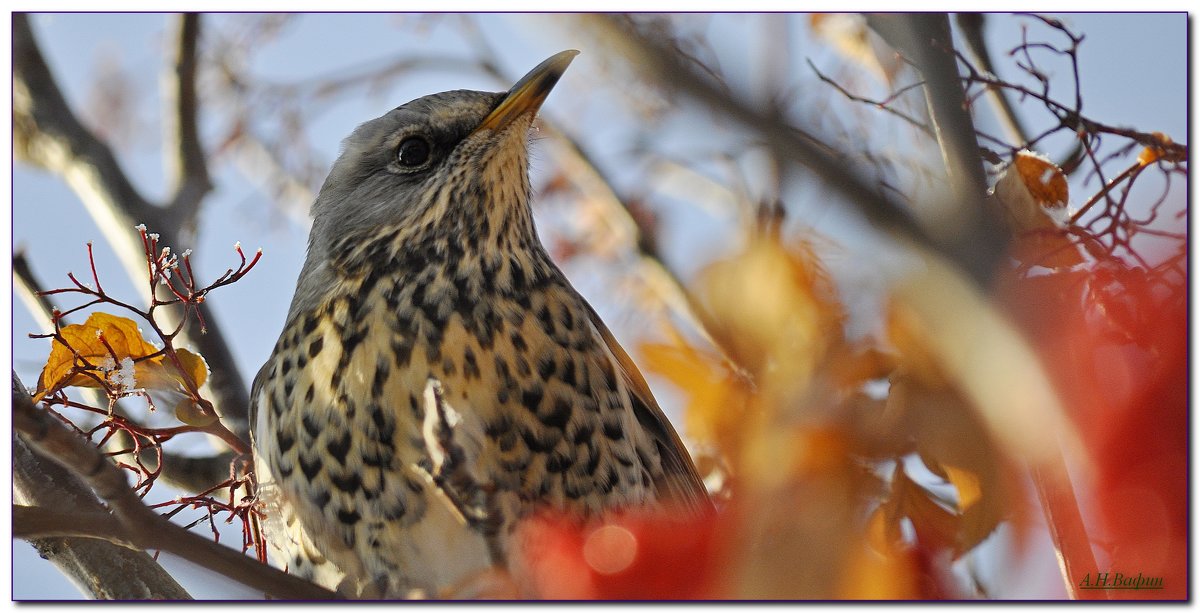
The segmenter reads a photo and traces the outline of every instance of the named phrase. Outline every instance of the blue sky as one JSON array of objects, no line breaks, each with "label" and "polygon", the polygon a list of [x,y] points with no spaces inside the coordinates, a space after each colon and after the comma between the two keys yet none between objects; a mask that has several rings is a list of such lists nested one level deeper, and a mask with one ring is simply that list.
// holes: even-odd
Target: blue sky
[{"label": "blue sky", "polygon": [[[236,240],[250,249],[262,247],[266,257],[250,278],[214,295],[211,304],[229,331],[243,376],[249,380],[270,351],[280,328],[304,252],[306,224],[302,216],[276,214],[255,176],[225,162],[216,167],[217,190],[207,202],[198,245],[175,245],[175,249],[194,248],[202,274],[213,275],[233,264]],[[1087,36],[1081,56],[1086,114],[1099,121],[1164,132],[1179,141],[1187,142],[1186,18],[1180,14],[1140,15],[1072,14],[1063,19]],[[166,16],[154,14],[58,14],[38,16],[32,21],[43,50],[70,102],[79,109],[90,97],[97,68],[108,57],[132,78],[138,133],[121,162],[147,196],[160,197],[165,190],[157,129],[160,115],[157,85]],[[343,66],[413,52],[470,57],[470,44],[449,16],[434,22],[422,36],[410,25],[415,16],[367,15],[308,15],[297,20],[252,58],[252,74],[282,82],[329,74]],[[80,207],[78,198],[57,178],[16,163],[13,173],[13,247],[26,250],[45,284],[63,283],[67,271],[86,271],[86,241],[95,241],[102,278],[108,290],[132,296],[133,289],[96,227]],[[629,116],[608,116],[603,101],[622,86],[605,73],[595,53],[585,49],[544,108],[549,118],[572,118],[562,127],[577,135],[603,125],[607,133],[594,141],[598,158],[619,161],[637,127]],[[329,107],[309,125],[309,137],[326,163],[336,156],[340,140],[357,124],[412,98],[435,91],[461,88],[499,90],[506,87],[481,74],[420,72],[377,91],[362,91]],[[500,54],[496,63],[514,78],[558,50],[584,46],[552,16],[494,15],[482,20],[482,32]],[[876,287],[879,277],[862,271],[861,258],[871,256],[872,235],[826,203],[797,204],[801,218],[809,212],[819,231],[835,235],[849,250],[832,256],[830,266],[848,286]],[[695,257],[696,245],[711,241],[729,219],[722,214],[673,206],[662,212],[671,229],[666,238],[667,255],[688,275],[705,262]],[[623,294],[586,261],[565,270],[628,345],[644,331],[622,306]],[[14,598],[72,598],[79,593],[23,542],[14,541]],[[732,75],[756,59],[746,16],[724,16],[710,24],[709,35]],[[28,385],[33,383],[48,352],[48,343],[24,337],[37,326],[21,303],[13,309],[13,365]],[[693,113],[672,129],[670,146],[684,153],[722,132],[707,118]],[[1031,573],[1008,571],[1027,595],[1056,597],[1061,589],[1049,559],[1050,581],[1038,576],[1048,567],[1037,563]],[[182,573],[185,587],[198,597],[250,597],[248,593],[195,572]],[[1020,20],[995,19],[989,36],[1009,47],[1020,37]],[[829,54],[801,38],[796,41],[792,70],[804,71],[803,57],[827,58]],[[644,175],[614,166],[617,184],[634,184]],[[652,380],[669,411],[675,410],[673,392]],[[241,18],[236,15],[218,15],[207,22],[215,30]],[[569,213],[551,210],[538,213],[569,225]],[[210,144],[218,126],[210,120],[203,128]],[[820,195],[812,185],[799,185],[797,193]],[[534,153],[534,174],[548,168]],[[829,91],[805,91],[804,96],[837,96]],[[1058,84],[1067,75],[1051,74]]]}]

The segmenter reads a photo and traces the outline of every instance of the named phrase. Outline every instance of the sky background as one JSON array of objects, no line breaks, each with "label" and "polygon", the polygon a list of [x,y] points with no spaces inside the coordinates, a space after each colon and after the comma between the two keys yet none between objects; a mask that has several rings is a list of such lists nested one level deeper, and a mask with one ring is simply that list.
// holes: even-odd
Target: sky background
[{"label": "sky background", "polygon": [[[216,293],[210,303],[228,334],[242,374],[248,382],[269,353],[278,335],[304,254],[307,226],[303,203],[273,203],[257,175],[223,161],[214,166],[216,190],[206,201],[197,245],[173,245],[194,250],[200,274],[211,276],[236,263],[233,243],[264,250],[264,259],[248,279]],[[95,99],[97,77],[113,69],[129,77],[128,100],[135,110],[120,162],[146,196],[160,199],[166,191],[159,142],[160,103],[158,85],[167,16],[155,14],[57,14],[35,16],[32,27],[68,101],[78,110]],[[1087,37],[1080,54],[1086,115],[1102,122],[1164,133],[1187,143],[1187,22],[1182,14],[1138,15],[1072,14],[1062,18]],[[282,83],[336,73],[340,68],[413,52],[471,57],[471,45],[451,16],[431,20],[422,28],[414,27],[415,15],[306,15],[292,22],[250,60],[251,74]],[[569,47],[583,50],[542,111],[569,133],[602,134],[593,141],[598,159],[619,161],[637,127],[634,118],[610,115],[603,101],[623,86],[586,47],[551,16],[493,15],[481,20],[481,32],[499,54],[496,63],[514,79],[549,55]],[[86,242],[95,241],[97,262],[105,287],[117,295],[134,295],[132,285],[76,196],[58,178],[18,163],[13,168],[13,247],[25,251],[45,284],[65,283],[67,271],[86,271]],[[340,140],[360,123],[422,94],[458,88],[497,90],[508,88],[477,72],[417,72],[383,88],[347,95],[313,118],[306,131],[327,165],[336,156]],[[884,275],[861,262],[877,256],[875,237],[862,224],[821,197],[819,187],[801,183],[793,187],[800,198],[793,215],[843,245],[826,259],[846,297],[862,296],[865,306]],[[688,277],[707,262],[694,258],[695,246],[712,240],[729,221],[728,213],[685,206],[693,187],[682,181],[658,186],[672,196],[662,199],[665,255]],[[1059,598],[1064,594],[1053,555],[1040,535],[1018,569],[987,566],[1014,557],[1003,532],[991,540],[977,563],[992,569],[996,595]],[[728,15],[711,19],[703,26],[727,73],[745,75],[745,87],[754,89],[759,57],[752,36],[763,17]],[[645,331],[621,303],[628,297],[596,265],[583,261],[566,267],[566,273],[628,347]],[[79,592],[24,542],[13,541],[13,598],[79,598]],[[13,365],[27,385],[33,385],[48,352],[48,342],[25,337],[39,328],[22,303],[13,302]],[[670,147],[683,153],[709,139],[722,137],[721,127],[705,114],[691,113],[672,118]],[[196,598],[253,598],[254,594],[195,568],[176,574]],[[802,35],[807,17],[796,16],[791,70],[806,73],[805,57],[824,67],[833,52]],[[1020,20],[996,18],[988,32],[996,50],[1010,48],[1020,39]],[[670,415],[678,411],[679,396],[654,378],[650,383]],[[634,185],[646,175],[614,163],[609,169],[618,185]],[[571,211],[538,210],[539,221],[571,229]],[[208,32],[220,31],[243,17],[217,14],[206,21]],[[209,147],[222,128],[207,114],[203,128]],[[534,185],[550,164],[539,160],[534,146]],[[829,89],[809,89],[802,96],[836,97]],[[169,570],[189,565],[163,556]],[[1050,74],[1060,86],[1064,73]]]}]

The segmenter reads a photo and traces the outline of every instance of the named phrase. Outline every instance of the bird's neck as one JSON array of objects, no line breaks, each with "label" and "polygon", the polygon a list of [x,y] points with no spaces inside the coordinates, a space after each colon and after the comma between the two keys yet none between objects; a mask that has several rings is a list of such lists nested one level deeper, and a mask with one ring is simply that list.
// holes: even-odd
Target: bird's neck
[{"label": "bird's neck", "polygon": [[[441,189],[420,217],[404,223],[376,228],[360,237],[346,237],[334,244],[327,260],[330,274],[347,281],[374,278],[382,274],[406,276],[417,283],[431,274],[478,277],[482,292],[522,292],[530,284],[539,284],[557,273],[538,237],[528,200],[528,178],[508,184],[484,186],[468,183],[455,189]],[[368,290],[355,281],[358,291]]]}]

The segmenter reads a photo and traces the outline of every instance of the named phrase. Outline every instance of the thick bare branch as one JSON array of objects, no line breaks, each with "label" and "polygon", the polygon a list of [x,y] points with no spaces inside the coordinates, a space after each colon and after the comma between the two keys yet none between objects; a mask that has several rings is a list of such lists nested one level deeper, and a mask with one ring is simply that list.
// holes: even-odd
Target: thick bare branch
[{"label": "thick bare branch", "polygon": [[[190,599],[188,593],[144,551],[136,551],[94,538],[72,538],[65,533],[51,534],[21,534],[23,522],[13,515],[14,537],[27,539],[41,556],[54,564],[84,594],[97,599],[129,600],[134,599],[177,600]],[[100,504],[78,478],[60,466],[37,455],[19,438],[14,437],[13,445],[14,459],[14,493],[18,500],[37,503],[39,508],[71,508],[80,514],[107,515]]]},{"label": "thick bare branch", "polygon": [[64,512],[62,507],[31,506],[14,504],[12,508],[13,530],[13,537],[25,540],[53,537],[74,537],[105,541],[131,550],[141,552],[140,548],[133,544],[133,539],[127,535],[125,529],[112,515],[102,510],[86,511],[73,510]]},{"label": "thick bare branch", "polygon": [[[40,555],[54,564],[85,594],[98,599],[190,599],[189,594],[144,551],[135,551],[100,540],[46,535],[30,535],[27,539]],[[107,514],[101,504],[82,480],[69,470],[38,455],[19,437],[13,436],[13,491],[15,500],[41,508],[58,509],[71,509],[73,513],[90,515]],[[13,397],[26,395],[14,372]],[[20,532],[23,523],[14,515],[14,537],[25,538]]]},{"label": "thick bare branch", "polygon": [[170,158],[173,186],[173,195],[168,207],[172,221],[180,226],[171,229],[178,231],[194,225],[195,216],[204,197],[212,188],[205,153],[201,144],[198,126],[198,105],[196,88],[197,68],[197,47],[200,34],[200,13],[184,13],[178,17],[175,55],[171,82],[164,97],[169,107],[164,116],[171,119],[166,131],[169,141],[164,149]]},{"label": "thick bare branch", "polygon": [[338,598],[334,593],[260,563],[236,551],[213,542],[170,522],[144,505],[138,496],[127,484],[123,472],[104,457],[99,450],[35,407],[27,394],[14,383],[13,400],[14,429],[26,443],[84,480],[91,489],[107,502],[114,518],[121,525],[132,544],[140,548],[162,550],[224,575],[238,582],[278,598],[327,600]]},{"label": "thick bare branch", "polygon": [[988,279],[1005,253],[1007,240],[1002,220],[993,208],[985,206],[983,200],[987,187],[980,150],[966,97],[958,71],[948,16],[943,13],[894,14],[868,15],[868,24],[889,43],[911,59],[923,76],[932,126],[940,147],[948,176],[953,205],[946,208],[934,231],[939,241],[950,246],[957,258],[979,281]]}]

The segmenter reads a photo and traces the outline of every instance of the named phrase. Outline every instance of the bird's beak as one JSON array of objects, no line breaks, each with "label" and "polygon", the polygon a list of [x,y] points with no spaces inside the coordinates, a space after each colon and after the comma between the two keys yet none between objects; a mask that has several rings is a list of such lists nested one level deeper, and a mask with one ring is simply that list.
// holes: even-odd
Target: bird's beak
[{"label": "bird's beak", "polygon": [[519,80],[507,93],[504,99],[483,121],[472,134],[485,130],[499,131],[518,118],[528,114],[536,113],[548,95],[579,51],[575,50],[567,50],[554,55],[544,61]]}]

